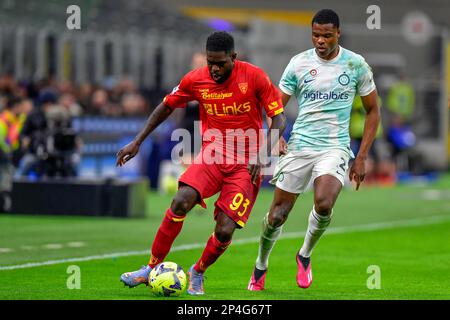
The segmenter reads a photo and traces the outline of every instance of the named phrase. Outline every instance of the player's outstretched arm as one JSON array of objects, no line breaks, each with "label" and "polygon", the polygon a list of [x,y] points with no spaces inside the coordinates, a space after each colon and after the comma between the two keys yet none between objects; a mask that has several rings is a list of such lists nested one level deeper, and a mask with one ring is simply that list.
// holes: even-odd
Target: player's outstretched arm
[{"label": "player's outstretched arm", "polygon": [[378,95],[376,90],[373,90],[369,95],[361,97],[364,108],[366,112],[366,116],[362,140],[360,148],[358,153],[350,169],[349,174],[350,181],[354,180],[356,183],[356,190],[358,190],[361,183],[364,179],[365,175],[365,160],[367,159],[370,148],[372,145],[376,135],[380,120],[380,111],[378,103]]},{"label": "player's outstretched arm", "polygon": [[144,127],[135,138],[135,139],[125,146],[118,151],[117,156],[116,166],[123,166],[127,162],[136,156],[139,151],[140,146],[147,136],[157,128],[159,124],[166,120],[173,111],[173,109],[166,107],[164,103],[160,103],[150,115],[147,120],[146,124]]}]

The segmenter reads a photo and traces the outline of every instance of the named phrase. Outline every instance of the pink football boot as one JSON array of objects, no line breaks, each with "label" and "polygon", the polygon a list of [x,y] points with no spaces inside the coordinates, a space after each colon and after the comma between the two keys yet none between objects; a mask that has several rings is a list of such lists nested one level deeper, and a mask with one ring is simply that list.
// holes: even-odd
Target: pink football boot
[{"label": "pink football boot", "polygon": [[312,276],[311,265],[310,258],[306,258],[301,256],[297,253],[296,259],[298,267],[297,278],[296,278],[298,286],[302,288],[306,288],[310,287],[311,284],[313,279]]},{"label": "pink football boot", "polygon": [[248,290],[253,291],[259,291],[264,290],[265,283],[265,279],[267,272],[267,270],[260,270],[255,267],[248,285]]}]

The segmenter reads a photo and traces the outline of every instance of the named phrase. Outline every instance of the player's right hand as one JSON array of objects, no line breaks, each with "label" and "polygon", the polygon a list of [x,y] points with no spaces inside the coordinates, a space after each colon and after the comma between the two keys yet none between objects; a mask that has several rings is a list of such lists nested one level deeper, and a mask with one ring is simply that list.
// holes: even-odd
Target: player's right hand
[{"label": "player's right hand", "polygon": [[133,141],[128,144],[119,150],[116,156],[117,157],[116,166],[122,166],[127,162],[136,156],[136,155],[139,151],[140,145],[135,141]]},{"label": "player's right hand", "polygon": [[354,161],[349,171],[349,178],[351,182],[352,180],[356,182],[356,191],[358,191],[360,184],[364,181],[365,175],[365,159],[358,156],[357,156]]}]

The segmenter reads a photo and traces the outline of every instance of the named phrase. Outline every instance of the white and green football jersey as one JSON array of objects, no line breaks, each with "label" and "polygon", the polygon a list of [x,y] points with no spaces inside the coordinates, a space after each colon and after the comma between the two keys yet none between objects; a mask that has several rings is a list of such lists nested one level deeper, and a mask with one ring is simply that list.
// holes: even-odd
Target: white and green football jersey
[{"label": "white and green football jersey", "polygon": [[355,95],[366,96],[376,89],[371,69],[362,56],[339,46],[339,54],[331,60],[323,60],[316,53],[314,48],[303,52],[293,57],[283,73],[279,86],[283,92],[297,98],[299,112],[289,139],[288,147],[289,151],[300,151],[304,150],[321,151],[328,149],[344,149],[353,157],[350,147],[349,124],[352,105]]}]

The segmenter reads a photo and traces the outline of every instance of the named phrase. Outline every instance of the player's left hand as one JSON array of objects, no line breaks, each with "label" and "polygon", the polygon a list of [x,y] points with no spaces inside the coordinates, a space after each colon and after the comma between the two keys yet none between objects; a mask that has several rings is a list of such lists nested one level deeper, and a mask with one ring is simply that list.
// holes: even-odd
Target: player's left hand
[{"label": "player's left hand", "polygon": [[255,164],[249,164],[248,167],[248,171],[251,177],[251,179],[252,183],[256,185],[257,181],[261,174],[261,171],[262,165],[259,163]]},{"label": "player's left hand", "polygon": [[286,155],[288,151],[286,139],[285,141],[284,137],[280,137],[279,141],[278,142],[273,148],[271,151],[271,155],[274,156],[279,156]]},{"label": "player's left hand", "polygon": [[248,171],[251,177],[251,180],[253,184],[257,185],[259,179],[261,175],[261,172],[262,168],[269,167],[271,164],[271,158],[266,155],[262,153],[261,152],[256,160],[257,161],[251,161],[248,165]]},{"label": "player's left hand", "polygon": [[279,153],[280,157],[282,155],[286,155],[288,151],[286,139],[285,141],[284,137],[280,137],[279,142]]},{"label": "player's left hand", "polygon": [[365,160],[364,158],[356,157],[349,171],[349,177],[350,181],[355,181],[356,183],[356,191],[358,191],[360,185],[363,181],[365,177]]}]

